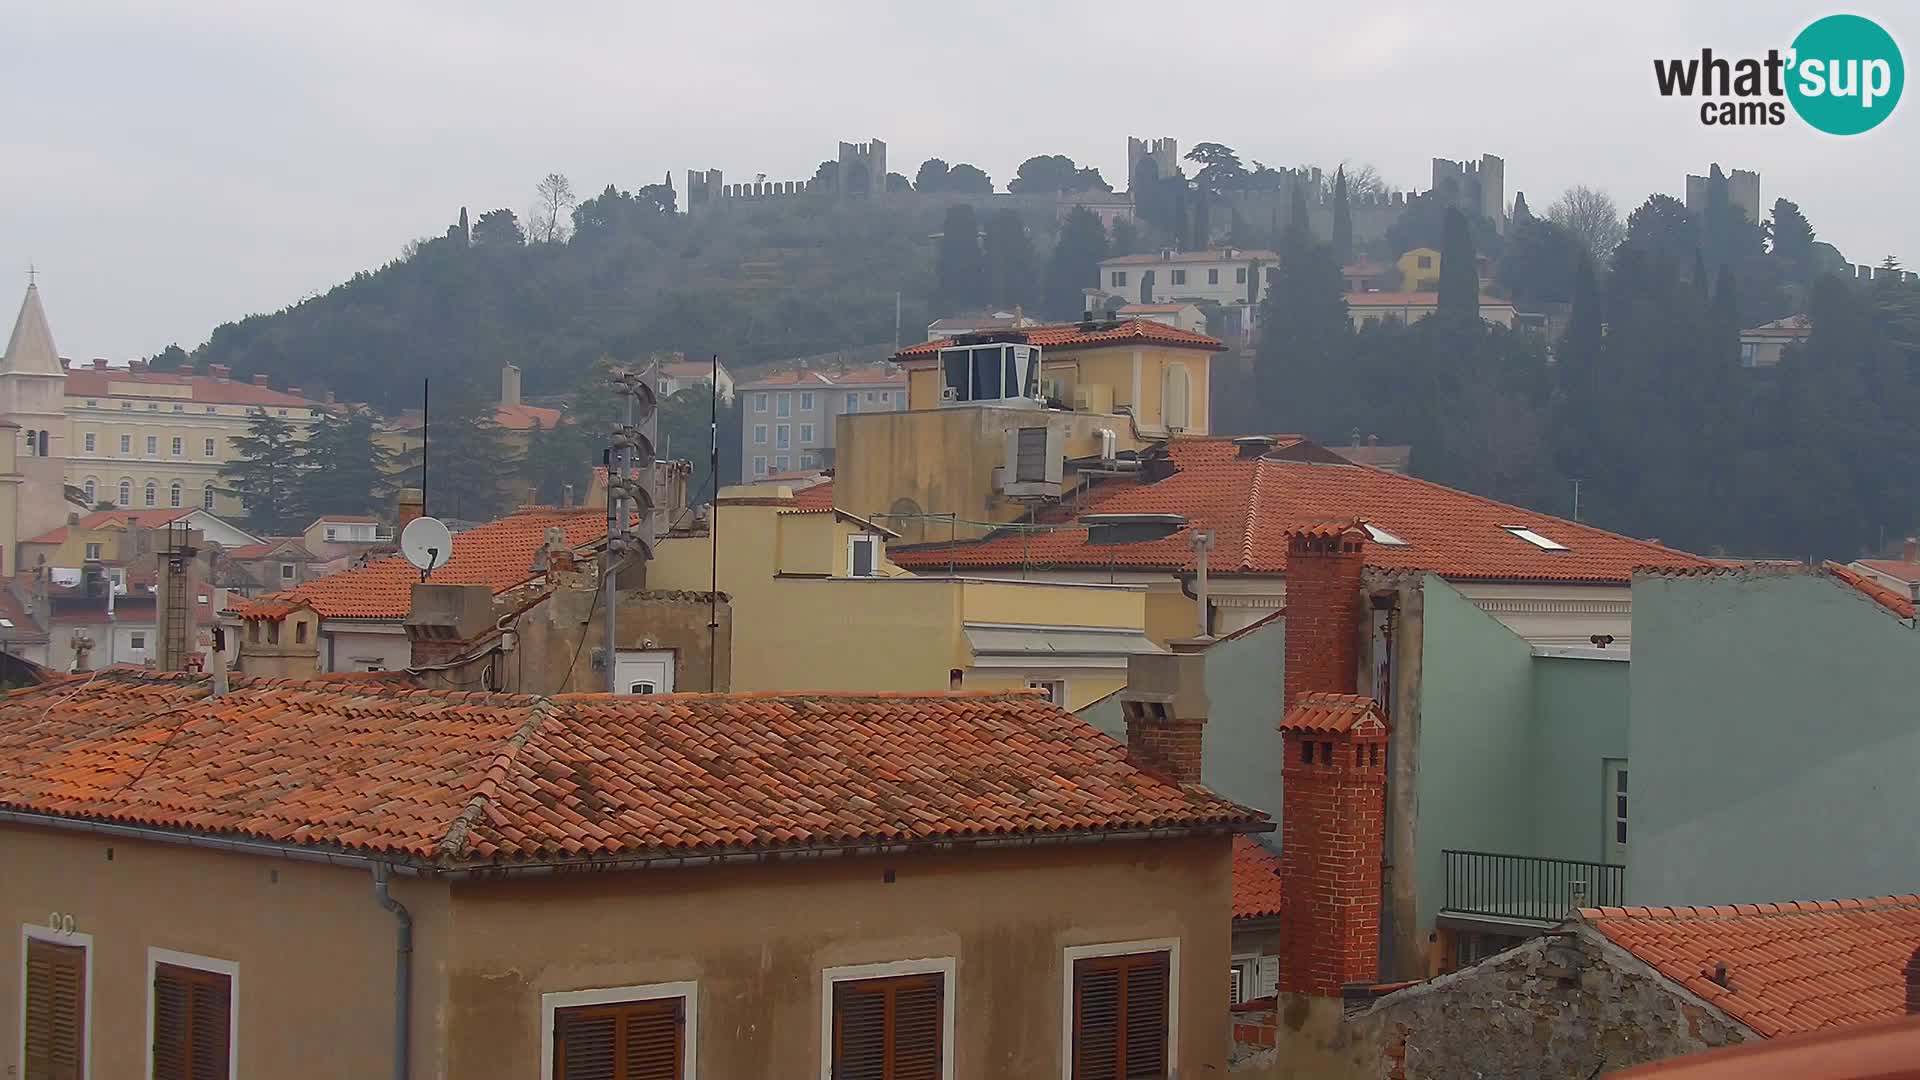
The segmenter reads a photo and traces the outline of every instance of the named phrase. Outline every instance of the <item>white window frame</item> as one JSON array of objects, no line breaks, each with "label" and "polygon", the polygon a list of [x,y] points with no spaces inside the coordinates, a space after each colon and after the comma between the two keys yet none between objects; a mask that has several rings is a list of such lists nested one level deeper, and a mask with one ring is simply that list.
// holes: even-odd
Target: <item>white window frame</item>
[{"label": "white window frame", "polygon": [[214,508],[216,493],[216,489],[212,484],[208,484],[203,487],[202,500],[202,504],[203,508],[210,511]]},{"label": "white window frame", "polygon": [[170,445],[171,456],[176,457],[184,457],[184,437],[180,436],[173,436]]},{"label": "white window frame", "polygon": [[158,436],[150,435],[146,437],[146,455],[150,457],[157,457],[159,453],[158,448]]},{"label": "white window frame", "polygon": [[96,433],[92,432],[86,432],[83,436],[84,448],[86,453],[96,453]]},{"label": "white window frame", "polygon": [[801,392],[799,400],[799,410],[803,412],[811,412],[814,408],[814,394],[811,392]]},{"label": "white window frame", "polygon": [[[82,1080],[90,1080],[94,1055],[92,1049],[92,1036],[94,1032],[94,948],[92,935],[83,932],[55,930],[51,926],[23,923],[20,948],[19,997],[20,1015],[18,1033],[19,1059],[24,1067],[26,1030],[26,998],[28,974],[27,943],[34,939],[57,945],[81,947],[85,952],[82,1054]],[[151,1056],[149,1037],[149,1061]]]},{"label": "white window frame", "polygon": [[789,455],[783,454],[774,455],[773,468],[775,472],[783,473],[789,471],[791,467]]},{"label": "white window frame", "polygon": [[132,437],[129,433],[120,435],[120,454],[132,454]]},{"label": "white window frame", "polygon": [[752,464],[754,476],[759,477],[764,477],[768,475],[767,464],[767,458],[764,456],[755,456],[752,460]]},{"label": "white window frame", "polygon": [[554,1024],[557,1010],[568,1008],[679,998],[684,1000],[682,1071],[681,1080],[696,1080],[698,1012],[699,997],[697,980],[572,991],[542,993],[540,1007],[541,1080],[553,1080]]},{"label": "white window frame", "polygon": [[804,446],[813,445],[815,438],[815,425],[811,423],[803,423],[798,425],[799,430],[797,438],[800,445]]},{"label": "white window frame", "polygon": [[[877,577],[885,576],[879,573],[882,551],[879,536],[871,533],[858,533],[848,537],[845,571],[847,577]],[[870,560],[870,572],[864,575],[857,575],[854,571],[855,562],[854,555],[856,548],[862,544],[870,545],[872,549]]]},{"label": "white window frame", "polygon": [[954,1020],[956,993],[956,959],[951,956],[824,968],[821,973],[821,1047],[820,1080],[832,1080],[833,1032],[833,988],[836,983],[916,975],[937,974],[942,975],[942,1061],[940,1078],[950,1080],[954,1075]]},{"label": "white window frame", "polygon": [[859,394],[855,392],[846,393],[846,403],[844,411],[850,413],[857,413],[859,410]]},{"label": "white window frame", "polygon": [[143,1059],[142,1074],[146,1080],[153,1080],[153,1049],[156,1003],[154,997],[154,984],[158,964],[163,963],[226,976],[229,980],[228,1029],[229,1056],[228,1061],[228,1080],[236,1080],[240,1075],[238,1068],[238,1049],[240,1028],[240,967],[238,962],[149,946],[147,953],[145,989],[146,1010],[146,1037],[141,1051]]},{"label": "white window frame", "polygon": [[777,424],[775,428],[775,449],[791,449],[791,424]]},{"label": "white window frame", "polygon": [[203,445],[203,456],[210,458],[216,456],[216,440],[213,438],[205,438]]},{"label": "white window frame", "polygon": [[804,470],[818,468],[818,460],[815,454],[809,453],[802,453],[799,458],[798,467]]},{"label": "white window frame", "polygon": [[1525,525],[1504,525],[1500,527],[1511,535],[1544,551],[1553,552],[1564,552],[1572,549],[1544,535]]},{"label": "white window frame", "polygon": [[754,395],[754,411],[758,413],[764,413],[768,411],[768,394],[765,392],[756,392]]},{"label": "white window frame", "polygon": [[790,418],[792,410],[792,395],[788,392],[780,392],[776,394],[775,409],[776,418]]},{"label": "white window frame", "polygon": [[1037,676],[1030,676],[1025,683],[1029,689],[1044,689],[1048,691],[1049,701],[1063,709],[1067,708],[1068,694],[1068,680],[1064,678],[1052,678]]},{"label": "white window frame", "polygon": [[752,437],[752,444],[758,446],[763,446],[767,444],[768,434],[768,425],[764,424],[757,424],[753,426]]},{"label": "white window frame", "polygon": [[1062,1080],[1073,1080],[1073,977],[1075,960],[1165,951],[1169,957],[1167,1075],[1180,1076],[1178,1050],[1181,969],[1180,938],[1157,939],[1066,947],[1062,954],[1062,1013],[1061,1042]]}]

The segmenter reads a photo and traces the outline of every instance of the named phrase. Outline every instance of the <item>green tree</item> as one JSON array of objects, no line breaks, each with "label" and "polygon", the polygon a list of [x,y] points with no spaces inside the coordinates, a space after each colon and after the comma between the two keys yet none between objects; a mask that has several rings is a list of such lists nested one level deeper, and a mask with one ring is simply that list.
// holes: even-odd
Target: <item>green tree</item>
[{"label": "green tree", "polygon": [[1202,142],[1192,147],[1184,158],[1200,167],[1193,178],[1201,191],[1216,194],[1244,187],[1249,174],[1235,151],[1223,144],[1212,142]]},{"label": "green tree", "polygon": [[950,168],[945,176],[944,191],[955,194],[975,194],[984,195],[993,193],[993,183],[990,176],[980,169],[970,163],[958,163]]},{"label": "green tree", "polygon": [[187,370],[192,369],[192,362],[185,350],[176,343],[171,344],[149,359],[148,365],[151,370],[160,372]]},{"label": "green tree", "polygon": [[1340,167],[1336,173],[1333,206],[1332,243],[1334,260],[1343,267],[1354,261],[1353,227],[1344,167]]},{"label": "green tree", "polygon": [[299,516],[306,519],[322,514],[373,514],[384,508],[396,455],[376,440],[378,432],[376,417],[364,407],[348,406],[338,410],[322,411],[298,449],[296,465]]},{"label": "green tree", "polygon": [[1525,200],[1524,193],[1516,192],[1515,198],[1510,215],[1510,227],[1516,229],[1528,222],[1535,220]]},{"label": "green tree", "polygon": [[1554,222],[1529,216],[1522,220],[1516,218],[1504,251],[1495,268],[1495,279],[1517,303],[1528,304],[1572,302],[1575,297],[1577,276],[1581,266],[1591,263],[1591,255],[1586,245],[1564,227]]},{"label": "green tree", "polygon": [[987,220],[984,237],[984,254],[988,286],[987,297],[989,305],[997,310],[1011,310],[1017,306],[1033,306],[1036,300],[1037,276],[1033,244],[1017,213],[1011,209],[1001,209]]},{"label": "green tree", "polygon": [[1673,261],[1677,266],[1682,260],[1689,260],[1699,245],[1698,227],[1693,215],[1678,199],[1662,194],[1654,194],[1628,216],[1626,240],[1652,259]]},{"label": "green tree", "polygon": [[1442,315],[1452,314],[1477,317],[1479,309],[1479,287],[1473,238],[1465,214],[1450,207],[1445,214],[1436,312]]},{"label": "green tree", "polygon": [[1008,183],[1008,192],[1028,194],[1047,194],[1059,192],[1111,191],[1111,187],[1101,177],[1097,168],[1078,166],[1071,158],[1064,155],[1041,155],[1029,158],[1020,165],[1015,179]]},{"label": "green tree", "polygon": [[247,528],[262,535],[283,535],[297,529],[302,467],[298,441],[291,426],[283,419],[263,412],[251,420],[246,435],[231,437],[233,455],[218,471],[225,484],[224,492],[242,499]]},{"label": "green tree", "polygon": [[[1283,234],[1277,280],[1268,288],[1260,314],[1261,333],[1255,363],[1258,416],[1241,420],[1234,425],[1265,431],[1318,429],[1325,419],[1323,407],[1343,397],[1346,362],[1352,334],[1340,270],[1327,246],[1314,242],[1303,218],[1289,225]],[[1231,405],[1227,411],[1233,424]]]},{"label": "green tree", "polygon": [[1117,217],[1111,230],[1110,249],[1111,254],[1116,256],[1136,253],[1142,249],[1138,229],[1133,221]]},{"label": "green tree", "polygon": [[1097,216],[1081,206],[1069,212],[1048,262],[1043,300],[1047,317],[1060,320],[1074,320],[1081,316],[1085,299],[1083,290],[1099,286],[1099,262],[1106,257],[1106,233]]},{"label": "green tree", "polygon": [[527,239],[515,214],[509,209],[502,208],[483,212],[474,224],[471,236],[472,246],[486,248],[523,247]]},{"label": "green tree", "polygon": [[936,194],[948,192],[947,177],[950,170],[948,163],[938,158],[930,158],[923,162],[919,168],[914,181],[914,189],[923,194]]},{"label": "green tree", "polygon": [[420,483],[420,465],[424,459],[427,470],[425,479],[429,514],[468,521],[487,521],[499,516],[503,508],[506,478],[520,474],[520,465],[495,417],[497,403],[479,383],[471,379],[453,378],[436,380],[431,385],[430,413],[423,431],[425,447],[402,456],[413,483]]},{"label": "green tree", "polygon": [[914,190],[912,183],[904,175],[894,172],[888,172],[885,177],[883,183],[883,190],[889,193],[908,193]]},{"label": "green tree", "polygon": [[986,302],[989,285],[986,265],[980,244],[979,227],[972,207],[967,204],[955,204],[948,208],[943,222],[936,260],[935,308],[945,314],[979,307]]},{"label": "green tree", "polygon": [[1587,249],[1597,264],[1605,265],[1613,251],[1626,236],[1612,198],[1603,192],[1586,186],[1575,186],[1568,189],[1548,208],[1547,217],[1573,234]]}]

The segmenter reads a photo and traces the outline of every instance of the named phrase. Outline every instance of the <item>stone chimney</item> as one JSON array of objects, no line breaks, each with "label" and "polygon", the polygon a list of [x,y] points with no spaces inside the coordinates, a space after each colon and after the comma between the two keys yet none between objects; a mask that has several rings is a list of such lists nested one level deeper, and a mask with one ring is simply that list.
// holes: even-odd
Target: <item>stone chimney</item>
[{"label": "stone chimney", "polygon": [[1210,707],[1204,683],[1205,655],[1195,647],[1204,643],[1183,641],[1174,643],[1175,652],[1130,655],[1127,686],[1120,699],[1126,720],[1126,754],[1131,764],[1181,785],[1201,784],[1203,765],[1203,733]]},{"label": "stone chimney", "polygon": [[516,365],[508,364],[501,369],[501,392],[500,405],[504,408],[518,407],[521,403],[521,371]]},{"label": "stone chimney", "polygon": [[1300,694],[1308,692],[1354,693],[1357,687],[1360,637],[1363,621],[1361,581],[1367,532],[1354,523],[1325,523],[1289,529],[1285,593],[1284,693],[1282,711],[1290,710]]},{"label": "stone chimney", "polygon": [[135,374],[144,373],[147,366],[145,360],[135,359],[129,359],[127,366],[129,372]]},{"label": "stone chimney", "polygon": [[406,487],[398,490],[395,497],[395,525],[396,535],[415,519],[424,515],[424,494],[420,488]]},{"label": "stone chimney", "polygon": [[1920,562],[1920,539],[1909,537],[1904,540],[1903,551],[1903,561],[1907,563]]},{"label": "stone chimney", "polygon": [[208,364],[207,369],[208,375],[217,381],[225,382],[230,380],[231,372],[231,366],[223,364]]},{"label": "stone chimney", "polygon": [[1338,998],[1347,984],[1377,982],[1385,824],[1385,792],[1388,728],[1374,701],[1358,695],[1303,691],[1280,724],[1284,757],[1282,819],[1283,956],[1279,988],[1282,992]]},{"label": "stone chimney", "polygon": [[444,664],[471,651],[478,642],[495,629],[495,618],[492,588],[483,584],[451,585],[422,582],[413,585],[410,612],[405,621],[405,631],[411,646],[411,666],[417,668]]}]

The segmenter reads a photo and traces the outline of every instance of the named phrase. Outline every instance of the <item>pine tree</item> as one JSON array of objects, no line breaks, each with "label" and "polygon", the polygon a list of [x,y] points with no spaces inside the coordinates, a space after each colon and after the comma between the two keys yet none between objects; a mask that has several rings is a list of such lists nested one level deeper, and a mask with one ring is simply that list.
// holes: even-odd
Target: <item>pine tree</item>
[{"label": "pine tree", "polygon": [[1534,219],[1524,197],[1524,193],[1516,192],[1515,199],[1510,215],[1510,228],[1516,230],[1522,225]]},{"label": "pine tree", "polygon": [[1085,301],[1084,290],[1099,286],[1099,261],[1106,257],[1106,233],[1097,216],[1083,207],[1077,207],[1067,216],[1048,262],[1044,294],[1044,306],[1048,317],[1061,320],[1077,320],[1083,313]]},{"label": "pine tree", "polygon": [[425,480],[429,514],[467,521],[487,521],[499,515],[504,501],[504,480],[519,473],[521,463],[511,451],[495,418],[497,405],[489,393],[473,380],[453,378],[434,381],[431,387],[431,413],[424,431],[426,446],[403,457],[417,484],[422,460],[428,466]]},{"label": "pine tree", "polygon": [[340,411],[324,411],[314,423],[305,441],[299,445],[297,460],[299,517],[309,518],[323,514],[373,514],[383,508],[396,454],[376,441],[377,428],[374,416],[363,407],[348,407]]},{"label": "pine tree", "polygon": [[1011,310],[1017,306],[1029,306],[1034,303],[1037,284],[1034,249],[1030,238],[1017,213],[1010,209],[1002,209],[988,219],[985,234],[985,259],[988,284],[988,302],[995,310]]},{"label": "pine tree", "polygon": [[1333,257],[1340,266],[1345,267],[1354,261],[1353,228],[1347,183],[1343,166],[1337,170],[1335,179],[1332,235]]},{"label": "pine tree", "polygon": [[231,438],[234,456],[218,470],[226,484],[225,493],[239,497],[244,504],[244,519],[249,529],[262,535],[283,535],[297,528],[302,467],[298,441],[291,426],[282,418],[262,412],[249,423],[247,434]]},{"label": "pine tree", "polygon": [[1459,210],[1449,208],[1444,217],[1438,296],[1438,312],[1443,315],[1450,313],[1477,317],[1479,309],[1479,286],[1473,238],[1466,218]]},{"label": "pine tree", "polygon": [[979,227],[972,207],[967,204],[957,204],[947,208],[936,258],[936,285],[934,308],[944,314],[980,307],[986,302],[988,289],[987,269],[979,238]]}]

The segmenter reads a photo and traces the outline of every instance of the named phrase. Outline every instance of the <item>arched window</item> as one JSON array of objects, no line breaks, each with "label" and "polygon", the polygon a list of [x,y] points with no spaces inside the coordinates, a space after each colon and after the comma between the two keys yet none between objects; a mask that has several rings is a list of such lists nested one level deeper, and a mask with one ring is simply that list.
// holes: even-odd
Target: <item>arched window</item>
[{"label": "arched window", "polygon": [[171,483],[169,491],[169,506],[173,508],[180,508],[183,504],[183,482],[176,480]]},{"label": "arched window", "polygon": [[209,483],[204,486],[202,504],[203,508],[210,511],[214,509],[216,493],[216,489],[213,484]]},{"label": "arched window", "polygon": [[84,480],[83,489],[86,503],[91,510],[96,504],[96,482],[95,478],[89,477]]},{"label": "arched window", "polygon": [[1185,431],[1191,427],[1190,388],[1188,373],[1184,364],[1172,363],[1165,368],[1165,386],[1163,398],[1164,424],[1169,431]]},{"label": "arched window", "polygon": [[157,506],[158,486],[156,481],[148,480],[144,487],[144,506],[150,508]]},{"label": "arched window", "polygon": [[132,498],[132,484],[130,479],[123,478],[119,483],[117,504],[122,507],[131,506]]}]

